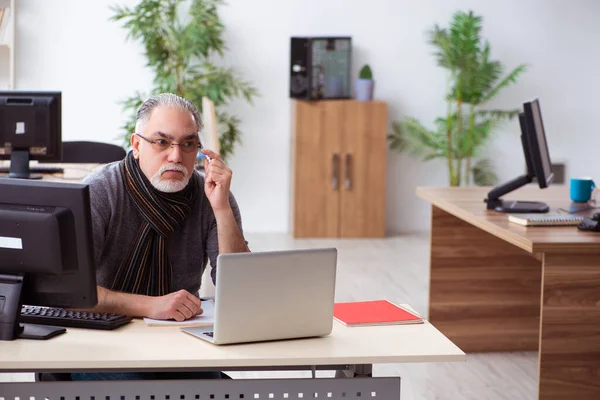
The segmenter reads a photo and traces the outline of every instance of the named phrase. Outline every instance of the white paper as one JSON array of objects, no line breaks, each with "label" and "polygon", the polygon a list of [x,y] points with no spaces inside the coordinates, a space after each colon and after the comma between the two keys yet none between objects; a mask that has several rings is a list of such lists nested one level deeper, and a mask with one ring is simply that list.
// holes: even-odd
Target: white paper
[{"label": "white paper", "polygon": [[203,310],[202,314],[191,318],[187,320],[179,322],[174,320],[160,320],[148,318],[143,318],[147,326],[208,326],[214,324],[214,300],[203,300],[201,306]]}]

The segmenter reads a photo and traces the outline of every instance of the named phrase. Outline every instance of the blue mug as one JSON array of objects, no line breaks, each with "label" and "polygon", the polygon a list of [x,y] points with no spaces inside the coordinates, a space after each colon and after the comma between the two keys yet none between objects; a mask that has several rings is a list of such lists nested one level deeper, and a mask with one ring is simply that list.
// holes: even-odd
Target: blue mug
[{"label": "blue mug", "polygon": [[570,183],[570,197],[573,202],[579,202],[584,203],[590,200],[592,193],[595,188],[595,184],[592,178],[571,178]]}]

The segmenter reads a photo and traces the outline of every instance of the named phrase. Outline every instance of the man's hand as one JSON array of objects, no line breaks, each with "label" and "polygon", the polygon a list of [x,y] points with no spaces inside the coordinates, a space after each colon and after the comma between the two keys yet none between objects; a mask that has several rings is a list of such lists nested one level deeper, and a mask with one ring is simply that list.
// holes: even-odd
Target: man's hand
[{"label": "man's hand", "polygon": [[219,155],[208,149],[202,149],[201,152],[212,159],[210,162],[204,158],[205,180],[204,190],[214,212],[223,211],[230,209],[229,197],[230,193],[230,187],[232,176],[232,170],[224,164]]},{"label": "man's hand", "polygon": [[149,318],[165,320],[170,319],[174,319],[179,322],[186,320],[202,313],[201,304],[200,300],[185,290],[183,289],[167,295],[151,298],[151,303],[147,315]]}]

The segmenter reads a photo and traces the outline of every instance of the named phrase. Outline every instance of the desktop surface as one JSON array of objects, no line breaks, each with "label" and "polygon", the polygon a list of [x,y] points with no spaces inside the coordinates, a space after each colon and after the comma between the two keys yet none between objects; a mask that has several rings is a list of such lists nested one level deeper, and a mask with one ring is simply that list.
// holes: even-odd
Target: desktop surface
[{"label": "desktop surface", "polygon": [[8,342],[0,342],[0,372],[50,371],[127,370],[199,368],[256,367],[298,365],[326,365],[419,362],[453,362],[466,360],[466,354],[428,322],[421,324],[368,327],[347,327],[335,321],[331,335],[323,337],[243,344],[217,346],[184,333],[177,327],[149,327],[140,319],[135,319],[130,323],[114,331],[90,330],[69,328],[67,333],[45,341],[19,340]]},{"label": "desktop surface", "polygon": [[[47,164],[35,162],[30,162],[30,171],[42,174],[42,180],[61,182],[69,182],[74,183],[79,182],[92,172],[95,169],[100,167],[105,164],[81,164],[59,163]],[[0,160],[0,177],[7,177],[10,166],[10,162],[5,160]],[[57,171],[62,170],[62,172]]]},{"label": "desktop surface", "polygon": [[[600,246],[600,234],[593,232],[581,232],[574,226],[526,227],[508,221],[508,214],[486,209],[486,205],[483,200],[490,189],[489,187],[418,187],[417,195],[439,208],[483,230],[531,253],[559,251],[564,252],[592,252],[597,253]],[[529,185],[503,196],[507,200],[542,201],[547,203],[550,207],[550,212],[556,212],[560,209],[568,211],[571,204],[568,186],[555,185],[545,189],[541,189],[536,186]],[[583,216],[590,215],[595,211],[590,211],[576,214]]]},{"label": "desktop surface", "polygon": [[[64,168],[50,165],[32,165],[34,166],[30,166],[30,172],[35,173],[49,174],[60,173],[64,173]],[[6,173],[6,174],[10,172],[10,167],[9,165],[7,166],[0,166],[0,173]]]}]

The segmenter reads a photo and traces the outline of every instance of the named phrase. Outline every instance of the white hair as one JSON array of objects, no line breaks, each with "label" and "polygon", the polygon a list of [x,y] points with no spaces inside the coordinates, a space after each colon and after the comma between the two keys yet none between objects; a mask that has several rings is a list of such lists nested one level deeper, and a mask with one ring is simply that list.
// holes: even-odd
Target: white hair
[{"label": "white hair", "polygon": [[[171,193],[180,191],[184,189],[187,185],[189,181],[191,176],[190,172],[183,165],[179,164],[170,164],[168,165],[163,165],[150,179],[151,184],[158,190],[162,192]],[[183,178],[180,180],[162,180],[162,174],[167,171],[178,171],[183,173]]]},{"label": "white hair", "polygon": [[136,132],[142,132],[145,124],[149,119],[155,109],[162,106],[168,107],[190,112],[192,115],[196,124],[197,132],[201,130],[202,126],[200,113],[195,105],[186,99],[175,94],[169,93],[161,93],[146,100],[138,109],[136,123]]}]

